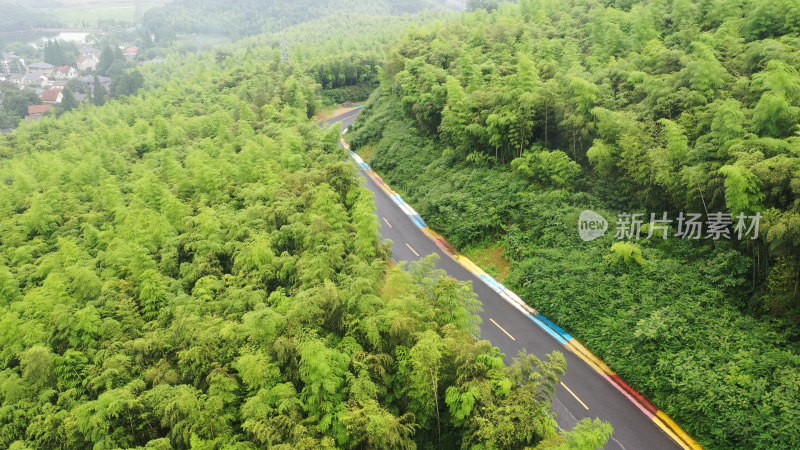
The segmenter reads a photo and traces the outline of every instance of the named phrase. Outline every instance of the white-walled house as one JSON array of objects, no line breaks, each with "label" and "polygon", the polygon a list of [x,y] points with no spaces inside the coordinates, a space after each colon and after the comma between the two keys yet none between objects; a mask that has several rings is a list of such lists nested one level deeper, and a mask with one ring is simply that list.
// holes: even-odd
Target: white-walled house
[{"label": "white-walled house", "polygon": [[95,71],[97,66],[98,62],[94,57],[86,56],[81,56],[77,61],[78,71],[84,72]]},{"label": "white-walled house", "polygon": [[78,74],[76,69],[68,65],[58,66],[55,70],[55,79],[59,80],[63,80],[75,78]]},{"label": "white-walled house", "polygon": [[42,95],[42,102],[46,104],[55,104],[60,103],[63,99],[63,89],[59,88],[52,88],[45,91]]}]

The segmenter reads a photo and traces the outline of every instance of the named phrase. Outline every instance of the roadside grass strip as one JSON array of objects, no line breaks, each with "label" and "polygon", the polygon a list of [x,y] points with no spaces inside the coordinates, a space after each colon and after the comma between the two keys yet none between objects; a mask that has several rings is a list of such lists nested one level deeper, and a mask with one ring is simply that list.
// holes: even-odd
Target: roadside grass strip
[{"label": "roadside grass strip", "polygon": [[[620,392],[678,444],[686,450],[699,450],[703,448],[665,413],[659,409],[617,375],[609,366],[568,333],[529,305],[516,294],[488,274],[471,260],[458,252],[442,235],[430,229],[420,215],[386,184],[380,176],[369,167],[360,156],[351,151],[351,156],[384,191],[401,210],[411,218],[412,222],[426,234],[442,251],[450,256],[457,262],[552,337],[585,362]],[[342,145],[349,150],[349,146],[342,138]]]}]

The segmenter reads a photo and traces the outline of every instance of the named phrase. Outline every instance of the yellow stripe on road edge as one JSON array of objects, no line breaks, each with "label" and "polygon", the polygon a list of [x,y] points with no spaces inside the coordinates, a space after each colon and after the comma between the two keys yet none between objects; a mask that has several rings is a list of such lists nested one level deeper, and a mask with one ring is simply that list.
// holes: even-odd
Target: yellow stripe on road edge
[{"label": "yellow stripe on road edge", "polygon": [[444,240],[444,237],[440,234],[433,230],[428,227],[426,227],[422,229],[423,232],[431,238]]},{"label": "yellow stripe on road edge", "polygon": [[660,428],[674,441],[682,448],[686,450],[691,450],[692,448],[686,445],[686,443],[681,439],[668,427],[657,417],[654,417],[653,420],[659,428]]},{"label": "yellow stripe on road edge", "polygon": [[614,375],[616,374],[610,367],[578,341],[574,338],[567,343],[567,347],[573,348],[573,352],[600,373],[604,373],[608,375]]},{"label": "yellow stripe on road edge", "polygon": [[655,423],[678,443],[683,448],[687,450],[701,450],[702,446],[690,436],[665,413],[663,411],[659,410],[654,418]]},{"label": "yellow stripe on road edge", "polygon": [[456,255],[455,257],[459,263],[460,263],[469,271],[475,274],[484,274],[485,272],[473,262],[469,259],[462,255]]}]

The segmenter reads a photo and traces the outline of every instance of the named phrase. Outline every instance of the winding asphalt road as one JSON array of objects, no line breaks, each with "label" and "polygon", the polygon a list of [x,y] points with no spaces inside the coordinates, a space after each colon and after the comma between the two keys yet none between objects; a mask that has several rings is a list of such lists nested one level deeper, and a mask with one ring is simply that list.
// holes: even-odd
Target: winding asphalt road
[{"label": "winding asphalt road", "polygon": [[[569,431],[582,417],[599,418],[610,423],[615,429],[606,449],[641,450],[681,449],[679,445],[619,391],[596,372],[585,362],[511,305],[492,289],[434,244],[370,177],[365,176],[365,184],[374,194],[382,237],[393,241],[393,256],[396,261],[414,261],[435,252],[440,255],[439,267],[456,279],[472,282],[473,288],[483,304],[481,338],[488,340],[505,352],[507,364],[524,349],[540,358],[554,351],[562,351],[567,361],[568,369],[559,386],[551,410],[555,414],[560,427]],[[341,121],[343,129],[352,125],[360,110],[354,110],[329,120],[329,125]]]}]

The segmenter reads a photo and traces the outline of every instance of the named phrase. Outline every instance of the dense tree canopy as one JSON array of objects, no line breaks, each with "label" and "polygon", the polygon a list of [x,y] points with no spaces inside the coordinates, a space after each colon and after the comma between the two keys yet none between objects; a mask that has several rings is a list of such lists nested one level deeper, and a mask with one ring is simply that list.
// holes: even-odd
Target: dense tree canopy
[{"label": "dense tree canopy", "polygon": [[79,55],[79,50],[76,44],[68,41],[54,40],[48,40],[44,42],[43,55],[44,62],[57,66],[68,65],[74,65]]},{"label": "dense tree canopy", "polygon": [[27,89],[20,90],[16,84],[3,80],[0,84],[0,128],[15,128],[18,124],[28,113],[28,106],[38,104],[42,101],[34,91]]}]

